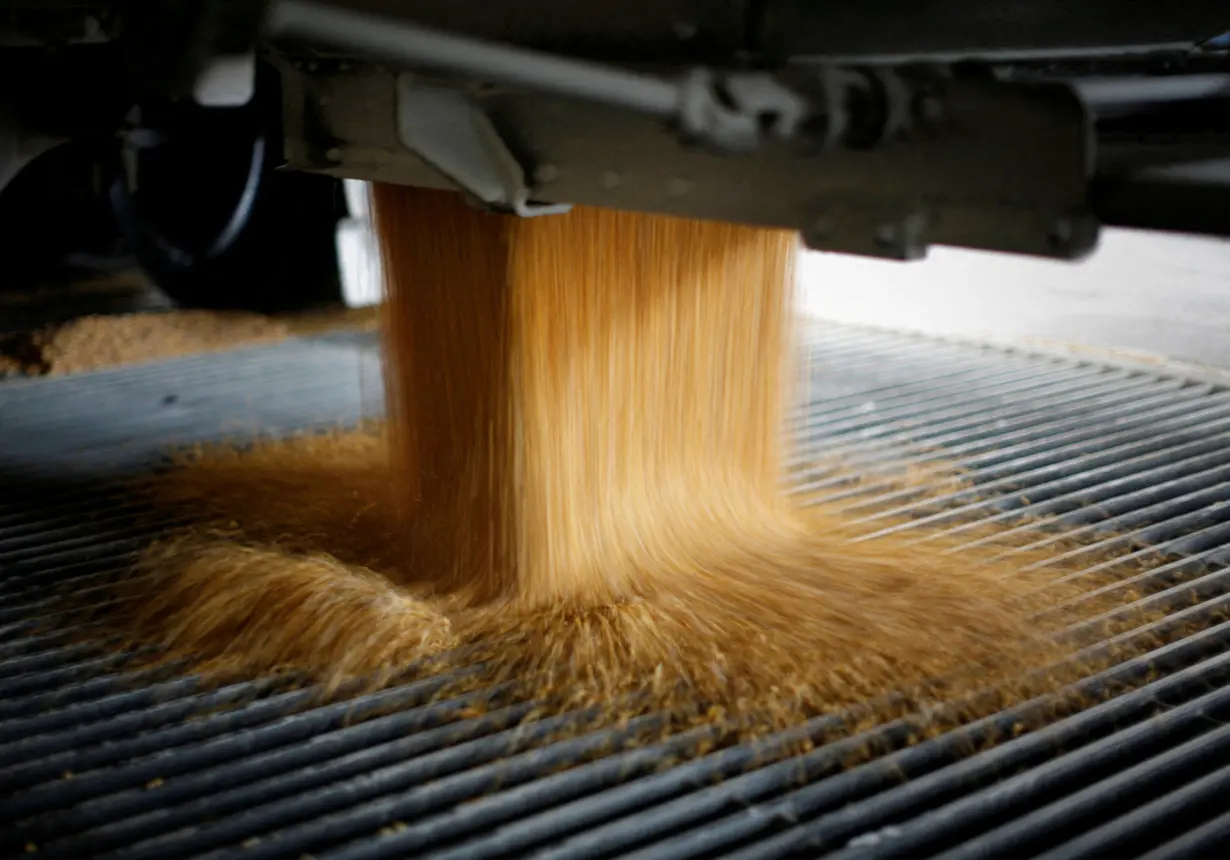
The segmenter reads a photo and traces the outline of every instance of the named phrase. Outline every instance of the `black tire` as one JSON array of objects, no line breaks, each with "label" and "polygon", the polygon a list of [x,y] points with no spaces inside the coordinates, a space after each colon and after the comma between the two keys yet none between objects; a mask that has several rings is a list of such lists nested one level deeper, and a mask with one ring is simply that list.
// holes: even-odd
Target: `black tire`
[{"label": "black tire", "polygon": [[204,109],[184,102],[141,107],[140,127],[129,132],[128,141],[137,158],[134,174],[126,174],[121,158],[116,157],[109,194],[118,222],[132,252],[152,281],[180,306],[199,308],[286,311],[339,301],[341,291],[335,245],[336,224],[345,211],[340,181],[326,176],[288,173],[280,170],[281,100],[275,72],[260,66],[256,95],[248,106],[231,109]]},{"label": "black tire", "polygon": [[242,233],[224,253],[186,266],[174,264],[158,248],[135,248],[137,260],[150,279],[180,307],[241,310],[265,312],[291,311],[341,302],[335,235],[342,200],[339,181],[330,177],[278,172],[268,180]]}]

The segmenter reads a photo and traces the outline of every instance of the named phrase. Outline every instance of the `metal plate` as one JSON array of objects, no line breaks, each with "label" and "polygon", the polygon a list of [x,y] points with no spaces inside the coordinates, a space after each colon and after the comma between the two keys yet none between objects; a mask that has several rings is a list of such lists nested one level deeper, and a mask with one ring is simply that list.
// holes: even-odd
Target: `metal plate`
[{"label": "metal plate", "polygon": [[488,0],[344,0],[333,5],[396,18],[403,18],[424,25],[490,40],[572,55],[609,58],[622,61],[649,60],[655,62],[720,58],[727,61],[745,46],[749,3],[744,0],[620,0],[616,2],[577,3],[570,0],[537,0],[533,3],[493,3]]},{"label": "metal plate", "polygon": [[924,3],[901,3],[894,0],[866,0],[858,4],[804,0],[765,0],[758,47],[772,56],[795,57],[800,55],[906,57],[930,55],[1026,56],[1062,54],[1064,50],[1084,53],[1101,48],[1116,53],[1133,46],[1193,45],[1224,32],[1229,23],[1224,4],[1216,0],[1178,0],[1164,5],[1124,3],[1119,0],[1087,0],[1076,5],[1065,0],[1023,0],[1007,4],[998,0],[934,0]]},{"label": "metal plate", "polygon": [[[172,670],[133,672],[124,658],[55,631],[38,633],[53,587],[83,591],[103,580],[149,537],[105,479],[157,461],[166,445],[260,428],[274,430],[351,420],[378,404],[378,358],[370,337],[332,337],[63,379],[0,386],[0,465],[7,477],[0,498],[0,852],[31,850],[54,857],[612,857],[1018,857],[1217,857],[1230,838],[1224,798],[1230,786],[1230,572],[1230,391],[1217,384],[1089,360],[971,346],[820,324],[807,332],[811,403],[795,419],[802,460],[838,455],[865,476],[858,485],[836,472],[799,472],[812,490],[871,515],[886,504],[952,528],[1027,514],[1061,517],[1098,548],[1145,562],[1141,598],[1172,613],[1157,625],[1193,625],[1190,636],[1086,680],[1089,691],[1134,682],[1096,706],[972,755],[978,724],[909,746],[907,724],[891,723],[777,763],[763,764],[750,746],[727,748],[662,768],[695,737],[629,747],[627,730],[583,733],[562,741],[549,736],[567,716],[543,719],[513,705],[502,713],[467,718],[464,701],[428,703],[438,678],[322,705],[312,692],[254,680],[212,690]],[[938,496],[877,482],[905,458],[942,458],[967,467],[975,485]],[[840,762],[875,736],[886,742],[881,756],[847,771]],[[980,725],[1011,726],[1037,704],[992,715]]]},{"label": "metal plate", "polygon": [[[1088,208],[1087,183],[1092,170],[1093,142],[1089,121],[1079,100],[1063,86],[1013,85],[970,77],[938,78],[933,85],[938,114],[932,124],[920,123],[904,137],[871,149],[803,153],[796,143],[770,143],[753,153],[723,156],[681,145],[678,133],[655,119],[579,100],[495,90],[478,98],[526,173],[535,199],[799,229],[813,248],[896,258],[903,257],[902,246],[951,245],[1066,259],[1082,257],[1096,245],[1097,225]],[[286,96],[285,151],[289,167],[367,180],[446,188],[449,184],[400,143],[396,131],[395,73],[365,65],[344,70],[298,64],[281,67]],[[916,223],[922,227],[914,243],[897,241]]]}]

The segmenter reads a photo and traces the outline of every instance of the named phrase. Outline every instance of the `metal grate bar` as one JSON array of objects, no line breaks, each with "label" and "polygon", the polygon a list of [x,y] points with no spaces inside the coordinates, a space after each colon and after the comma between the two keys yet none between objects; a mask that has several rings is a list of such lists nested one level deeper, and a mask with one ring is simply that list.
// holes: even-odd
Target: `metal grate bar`
[{"label": "metal grate bar", "polygon": [[0,699],[0,719],[25,718],[78,702],[88,701],[117,690],[137,688],[146,683],[156,682],[185,669],[185,664],[173,663],[151,669],[121,674],[100,673],[84,681],[65,685],[49,692],[9,698]]},{"label": "metal grate bar", "polygon": [[[43,709],[35,716],[7,719],[0,726],[0,740],[5,742],[67,728],[74,725],[94,722],[127,712],[150,707],[197,694],[202,686],[198,677],[186,677],[100,697],[53,710],[49,708]],[[243,682],[256,691],[268,685],[263,682]]]},{"label": "metal grate bar", "polygon": [[[644,856],[691,856],[692,851],[711,851],[769,828],[777,821],[798,821],[804,812],[793,805],[802,792],[787,794],[788,811],[756,802],[797,784],[828,777],[812,784],[811,793],[822,792],[835,803],[844,804],[899,781],[902,773],[918,773],[950,761],[980,735],[996,725],[1005,730],[1046,706],[1048,700],[1035,700],[948,734],[835,777],[847,757],[875,742],[901,745],[922,728],[918,723],[902,720],[822,746],[814,752],[714,784],[703,776],[694,775],[690,781],[692,786],[708,786],[674,800],[591,829],[535,856],[546,858],[583,858],[599,851],[626,850],[653,837],[664,836],[684,825],[706,824],[702,829],[692,830],[675,840],[659,842]],[[1151,714],[1154,691],[1139,690],[1104,704],[1101,712],[1085,712],[1072,726],[1073,739],[1094,731],[1105,731],[1119,723]],[[1170,659],[1182,661],[1197,647],[1195,638],[1179,647],[1164,648],[1081,682],[1080,688],[1091,693],[1107,684],[1122,681]],[[1181,695],[1207,689],[1205,671],[1214,668],[1220,673],[1230,673],[1230,653],[1166,678],[1160,692]],[[709,819],[733,808],[747,809],[718,827]],[[1207,636],[1222,642],[1230,641],[1230,622]],[[644,786],[616,789],[634,799]],[[555,811],[571,821],[574,805]],[[863,783],[856,790],[850,782]]]},{"label": "metal grate bar", "polygon": [[6,579],[7,587],[0,588],[0,594],[6,594],[6,606],[9,599],[42,599],[79,575],[115,573],[117,561],[126,557],[123,552],[109,556],[102,554],[95,558],[68,564],[47,563],[36,565],[27,564],[13,567],[11,583]]},{"label": "metal grate bar", "polygon": [[137,710],[57,731],[46,731],[0,746],[0,759],[7,764],[1,775],[17,764],[71,752],[104,740],[112,740],[151,731],[164,725],[180,723],[189,717],[211,710],[234,706],[249,700],[253,691],[252,684],[238,683],[180,700],[156,704]]},{"label": "metal grate bar", "polygon": [[[152,667],[91,642],[91,623],[117,604],[109,586],[144,543],[178,519],[150,517],[113,479],[160,462],[166,446],[260,430],[273,433],[356,421],[368,406],[353,377],[380,371],[375,335],[308,340],[78,377],[0,386],[0,428],[15,442],[0,453],[0,469],[31,478],[22,498],[0,501],[0,853],[33,843],[42,856],[454,857],[930,856],[949,850],[966,856],[1046,850],[1060,856],[1201,856],[1230,839],[1222,804],[1230,742],[1230,526],[1230,393],[1217,385],[1144,369],[819,324],[802,353],[810,402],[792,416],[794,488],[862,515],[868,533],[909,532],[921,520],[970,546],[993,524],[1022,537],[1044,517],[1066,526],[1028,541],[1090,577],[1115,564],[1139,563],[1141,572],[1109,588],[1137,588],[1139,599],[1068,631],[1086,658],[1113,658],[1125,644],[1184,636],[1147,654],[1114,665],[1072,685],[1092,706],[1057,720],[1044,696],[922,742],[912,741],[931,716],[921,714],[855,732],[859,711],[827,716],[766,740],[708,751],[718,736],[708,726],[659,738],[656,716],[614,729],[598,729],[590,713],[544,716],[502,686],[438,701],[449,679],[431,676],[378,693],[328,700],[285,679],[208,688],[176,666]],[[1077,639],[1102,621],[1145,609],[1169,614],[1099,644]],[[905,462],[959,469],[968,486],[951,488],[943,474],[907,488],[897,483]],[[54,598],[70,591],[91,610],[68,613]],[[829,738],[839,736],[801,756],[790,743]],[[1010,738],[978,753],[979,741],[998,732]],[[849,756],[871,747],[867,763],[848,769]]]},{"label": "metal grate bar", "polygon": [[[1171,469],[1189,459],[1204,457],[1211,459],[1196,461],[1205,464],[1223,453],[1218,448],[1219,440],[1198,439],[1190,442],[1167,446],[1119,461],[1110,460],[1099,465],[1040,483],[1033,483],[1033,479],[1064,472],[1072,463],[1050,466],[1010,478],[1001,479],[986,486],[988,492],[994,489],[1012,490],[1027,484],[1030,497],[1046,500],[1067,491],[1099,486],[1111,480],[1122,480],[1130,487],[1140,482],[1133,478],[1141,472],[1152,469]],[[864,539],[900,532],[922,524],[931,525],[974,514],[997,504],[1001,499],[977,500],[979,488],[954,492],[948,495],[903,507],[867,514],[856,522],[872,522],[891,517],[901,518],[916,513],[923,507],[937,508],[966,500],[964,504],[932,514],[917,516],[913,525],[906,523],[886,528],[868,535]],[[870,507],[876,502],[870,501],[847,509],[851,511]]]},{"label": "metal grate bar", "polygon": [[[848,437],[866,431],[868,436],[890,433],[894,428],[894,422],[908,420],[913,425],[970,418],[980,412],[985,416],[988,403],[977,396],[993,394],[992,404],[1013,404],[1014,398],[1047,393],[1051,389],[1060,394],[1077,390],[1078,386],[1090,387],[1090,382],[1107,374],[1090,372],[1074,380],[1069,375],[1047,372],[1021,372],[1022,378],[1009,385],[992,377],[984,386],[965,378],[952,382],[952,391],[962,393],[956,397],[948,390],[937,391],[928,389],[916,394],[904,394],[878,401],[871,410],[866,402],[856,404],[845,410],[824,411],[824,419],[815,419],[797,432],[799,444],[815,444],[825,437],[834,441],[829,446],[817,445],[817,453],[826,453],[830,446],[835,447]],[[1137,382],[1127,373],[1111,374],[1114,387],[1135,387]]]},{"label": "metal grate bar", "polygon": [[[775,858],[799,851],[829,850],[877,825],[879,806],[847,806],[853,800],[865,798],[899,784],[904,773],[916,779],[975,746],[980,734],[992,725],[1009,732],[1041,703],[1034,701],[940,737],[885,756],[863,767],[837,775],[793,792],[780,800],[751,804],[719,821],[631,856],[641,858],[689,857],[726,847],[777,829],[777,823],[803,821],[829,810],[835,810],[804,827],[756,842],[755,847],[732,853],[731,857]],[[1220,678],[1230,669],[1230,654],[1224,654],[1173,675],[1156,685],[1142,687],[953,766],[949,780],[934,780],[930,795],[906,794],[907,801],[935,803],[989,783],[1010,767],[1034,767],[1067,746],[1082,745],[1123,725],[1153,716],[1162,697],[1190,695],[1202,686],[1203,673],[1215,668]],[[899,794],[887,802],[899,801]]]},{"label": "metal grate bar", "polygon": [[1179,837],[1141,856],[1140,860],[1200,860],[1225,854],[1230,844],[1230,812],[1226,812]]},{"label": "metal grate bar", "polygon": [[[1141,763],[1135,767],[1069,796],[1063,806],[1054,803],[978,839],[965,842],[957,856],[972,857],[994,856],[1010,845],[1016,850],[1031,845],[1053,844],[1055,838],[1098,819],[1113,818],[1116,810],[1130,809],[1126,821],[1117,822],[1110,833],[1093,830],[1077,841],[1085,845],[1068,845],[1059,856],[1088,857],[1098,848],[1098,853],[1139,845],[1159,830],[1157,814],[1150,815],[1148,807],[1138,808],[1134,806],[1177,782],[1189,784],[1177,792],[1190,805],[1206,795],[1210,787],[1230,788],[1230,765],[1209,775],[1207,769],[1230,759],[1230,729],[1224,726]],[[1176,812],[1173,801],[1165,805],[1168,812]],[[1224,714],[1219,712],[1215,718],[1222,719]],[[986,850],[977,854],[978,846]]]},{"label": "metal grate bar", "polygon": [[[356,700],[344,700],[308,710],[303,709],[319,700],[320,692],[311,688],[281,693],[255,700],[244,706],[108,744],[77,749],[0,770],[0,791],[25,789],[57,779],[66,771],[77,774],[194,743],[199,746],[164,760],[148,759],[139,767],[111,768],[95,779],[114,790],[223,761],[238,752],[250,750],[253,740],[283,743],[308,738],[321,731],[387,707],[423,701],[455,678],[448,676],[437,676]],[[63,800],[77,801],[89,797],[98,789],[93,780],[80,777],[56,786],[54,791],[28,791],[0,801],[0,817],[19,817]],[[266,724],[267,734],[243,734],[238,730],[251,729]],[[217,738],[213,745],[199,743]]]},{"label": "metal grate bar", "polygon": [[1046,444],[1034,444],[1021,451],[1004,448],[950,461],[959,467],[975,471],[980,481],[998,477],[1020,477],[1040,466],[1072,462],[1074,457],[1103,452],[1109,443],[1144,443],[1153,440],[1160,431],[1181,432],[1199,424],[1205,430],[1209,420],[1225,418],[1230,399],[1226,403],[1193,410],[1192,404],[1177,404],[1169,408],[1157,409],[1140,414],[1138,401],[1137,420],[1118,422],[1118,429],[1111,431],[1100,427],[1100,433],[1053,434],[1045,440]]},{"label": "metal grate bar", "polygon": [[[1223,688],[1207,694],[1038,767],[997,783],[995,791],[974,794],[933,810],[919,818],[901,822],[901,812],[930,806],[925,792],[954,776],[943,772],[914,781],[879,797],[863,811],[870,818],[872,806],[882,806],[881,821],[895,822],[851,839],[850,847],[834,856],[834,860],[875,857],[881,860],[921,855],[958,842],[984,856],[998,856],[1010,845],[1015,851],[1045,840],[1056,841],[1056,836],[1082,819],[1097,820],[1104,806],[1148,799],[1157,787],[1230,756],[1230,726],[1213,727],[1230,716],[1230,689]],[[1003,821],[1011,822],[976,838],[975,834]],[[913,797],[892,809],[893,795]],[[1146,757],[1172,744],[1178,744],[1153,757]]]},{"label": "metal grate bar", "polygon": [[[596,753],[610,751],[661,723],[657,716],[634,719],[624,729],[587,735],[532,750],[544,740],[585,720],[587,715],[574,713],[545,718],[496,735],[459,744],[369,772],[363,776],[335,784],[326,789],[303,792],[291,800],[274,803],[233,816],[217,826],[192,831],[125,850],[123,856],[135,859],[167,856],[167,852],[230,844],[252,833],[275,831],[248,849],[254,857],[274,857],[299,854],[318,841],[334,842],[349,835],[361,834],[399,818],[414,818],[419,813],[460,802],[483,792],[542,776],[558,767]],[[352,805],[346,811],[335,812],[342,805]]]},{"label": "metal grate bar", "polygon": [[[532,712],[533,705],[523,704],[490,713],[482,719],[459,719],[480,697],[475,695],[402,711],[315,736],[309,745],[286,746],[230,764],[216,765],[193,776],[177,778],[154,789],[163,808],[151,810],[150,788],[97,794],[98,799],[83,804],[69,815],[53,815],[28,827],[31,837],[55,839],[43,851],[68,856],[88,849],[96,851],[132,845],[222,814],[251,810],[368,770],[379,762],[425,754],[440,748],[489,737],[506,725],[519,722]],[[267,747],[269,738],[256,737],[256,741]],[[89,830],[87,836],[63,838]]]},{"label": "metal grate bar", "polygon": [[[1082,554],[1101,554],[1115,548],[1126,547],[1137,541],[1128,533],[1138,529],[1149,540],[1177,518],[1207,511],[1207,518],[1223,515],[1221,511],[1230,495],[1230,465],[1213,468],[1200,473],[1201,478],[1215,483],[1193,489],[1191,480],[1170,479],[1092,502],[1084,501],[1076,510],[1066,510],[1059,518],[1064,531],[1052,530],[1049,535],[1024,544],[1021,548],[1034,550],[1057,543],[1065,543],[1079,539],[1085,540],[1102,535],[1108,536],[1052,557],[1051,564]],[[977,546],[1013,535],[1022,535],[1039,530],[1039,524],[1034,522],[1000,530],[994,535],[967,541],[963,547]],[[1009,512],[994,515],[991,521],[1002,522],[1013,515]],[[958,526],[946,533],[946,537],[963,527]]]},{"label": "metal grate bar", "polygon": [[[842,454],[843,467],[859,467],[860,474],[879,475],[899,465],[903,447],[915,453],[910,462],[957,464],[971,464],[973,456],[989,451],[1003,458],[1041,450],[1056,437],[1081,440],[1097,437],[1105,429],[1088,425],[1088,412],[1091,406],[1103,410],[1103,417],[1115,427],[1127,422],[1142,424],[1152,417],[1159,417],[1188,409],[1197,398],[1176,401],[1174,393],[1167,391],[1148,396],[1149,387],[1142,385],[1139,389],[1117,390],[1113,394],[1097,397],[1097,390],[1079,386],[1071,394],[1050,400],[1052,409],[1040,416],[1027,406],[990,415],[980,413],[959,421],[931,423],[868,440],[861,434],[862,444],[829,447],[817,450],[826,454]],[[811,479],[811,473],[804,473],[805,489],[813,491],[836,485],[841,476],[824,480]],[[996,426],[1010,422],[1011,431]]]},{"label": "metal grate bar", "polygon": [[55,669],[42,671],[36,675],[18,675],[0,685],[0,700],[46,691],[79,681],[84,681],[100,672],[125,666],[131,660],[131,655],[124,653],[111,653]]}]

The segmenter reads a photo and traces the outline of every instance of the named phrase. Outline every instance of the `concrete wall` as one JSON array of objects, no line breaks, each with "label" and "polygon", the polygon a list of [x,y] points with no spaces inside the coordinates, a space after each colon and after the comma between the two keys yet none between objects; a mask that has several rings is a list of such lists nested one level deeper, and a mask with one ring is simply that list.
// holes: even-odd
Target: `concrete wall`
[{"label": "concrete wall", "polygon": [[1176,360],[1230,367],[1230,242],[1138,231],[1107,230],[1098,252],[1080,263],[1063,263],[951,249],[933,249],[925,262],[905,264],[819,253],[806,254],[800,277],[801,300],[807,314],[833,320],[1008,342],[1041,340],[1150,353]]}]

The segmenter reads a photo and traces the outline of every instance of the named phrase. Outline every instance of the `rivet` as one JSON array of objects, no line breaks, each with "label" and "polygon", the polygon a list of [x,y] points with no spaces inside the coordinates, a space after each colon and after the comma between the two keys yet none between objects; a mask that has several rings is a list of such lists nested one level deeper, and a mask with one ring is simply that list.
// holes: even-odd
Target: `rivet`
[{"label": "rivet", "polygon": [[896,247],[899,241],[899,230],[897,225],[890,223],[885,223],[878,226],[874,232],[874,242],[878,247],[886,249],[891,249]]},{"label": "rivet", "polygon": [[830,216],[822,216],[815,219],[806,231],[806,237],[812,241],[821,242],[831,238],[837,228],[834,219]]},{"label": "rivet", "polygon": [[930,125],[937,125],[944,120],[945,106],[941,99],[933,95],[928,94],[922,97],[918,105],[918,113],[922,121]]},{"label": "rivet", "polygon": [[558,175],[558,170],[554,165],[548,164],[542,164],[536,168],[533,175],[536,182],[543,184],[553,181]]},{"label": "rivet", "polygon": [[691,40],[697,36],[699,29],[695,23],[684,21],[674,23],[672,29],[674,34],[679,40],[684,41]]},{"label": "rivet", "polygon": [[1072,241],[1075,231],[1075,225],[1072,219],[1067,217],[1061,217],[1055,221],[1047,235],[1048,242],[1053,246],[1059,247],[1068,245]]},{"label": "rivet", "polygon": [[622,178],[616,171],[608,171],[603,174],[601,181],[601,187],[607,190],[612,190],[618,187],[622,184]]}]

